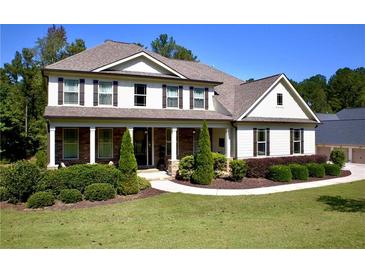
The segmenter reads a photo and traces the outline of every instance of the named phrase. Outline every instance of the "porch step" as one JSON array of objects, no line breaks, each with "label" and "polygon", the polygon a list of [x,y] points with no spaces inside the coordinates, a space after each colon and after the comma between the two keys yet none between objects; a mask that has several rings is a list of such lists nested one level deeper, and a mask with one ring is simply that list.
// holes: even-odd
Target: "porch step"
[{"label": "porch step", "polygon": [[162,180],[171,179],[171,176],[168,175],[166,171],[160,171],[156,169],[154,171],[148,170],[139,170],[138,172],[138,176],[142,177],[150,181]]},{"label": "porch step", "polygon": [[161,171],[156,168],[148,168],[146,169],[141,169],[137,170],[137,173],[153,173]]}]

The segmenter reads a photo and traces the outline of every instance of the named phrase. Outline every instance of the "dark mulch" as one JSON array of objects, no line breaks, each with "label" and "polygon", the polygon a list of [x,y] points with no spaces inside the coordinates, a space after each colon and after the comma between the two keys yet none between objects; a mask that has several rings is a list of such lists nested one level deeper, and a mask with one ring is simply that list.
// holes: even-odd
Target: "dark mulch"
[{"label": "dark mulch", "polygon": [[[245,178],[239,182],[234,182],[226,178],[217,178],[219,179],[214,179],[210,185],[202,185],[194,184],[189,181],[185,181],[179,180],[174,179],[173,182],[178,183],[184,185],[203,188],[220,189],[246,189],[264,187],[275,186],[280,185],[289,184],[285,182],[277,182],[269,180],[265,178]],[[294,180],[289,183],[291,184],[296,183],[303,183],[315,181],[319,181],[329,179],[348,176],[351,175],[351,172],[347,170],[341,171],[340,176],[326,176],[322,178],[316,178],[310,177],[308,181]]]},{"label": "dark mulch", "polygon": [[87,208],[102,205],[106,205],[119,203],[134,200],[141,199],[158,195],[159,195],[165,192],[156,189],[150,188],[140,191],[138,194],[125,196],[119,195],[112,199],[104,201],[96,201],[92,202],[90,201],[84,200],[80,202],[72,204],[65,204],[57,200],[53,206],[47,207],[43,209],[30,209],[25,207],[25,203],[21,203],[14,205],[15,204],[10,204],[6,202],[0,202],[0,209],[7,208],[11,208],[19,210],[31,211],[48,210],[65,210],[83,208]]}]

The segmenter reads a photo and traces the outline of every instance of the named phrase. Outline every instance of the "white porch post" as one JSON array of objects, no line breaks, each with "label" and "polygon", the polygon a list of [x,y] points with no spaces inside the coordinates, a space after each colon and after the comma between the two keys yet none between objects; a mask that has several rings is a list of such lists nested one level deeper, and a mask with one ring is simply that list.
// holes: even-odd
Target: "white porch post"
[{"label": "white porch post", "polygon": [[171,131],[171,159],[172,161],[176,161],[177,159],[177,128],[172,128]]},{"label": "white porch post", "polygon": [[231,143],[230,128],[226,128],[225,133],[225,154],[226,158],[231,158]]},{"label": "white porch post", "polygon": [[95,133],[96,131],[95,126],[91,126],[90,129],[90,164],[95,164]]},{"label": "white porch post", "polygon": [[349,147],[348,150],[348,162],[350,162],[351,164],[352,160],[352,147]]},{"label": "white porch post", "polygon": [[55,134],[56,128],[54,126],[50,126],[49,139],[49,154],[50,152],[49,159],[49,163],[48,167],[50,168],[54,168],[56,167],[55,162]]},{"label": "white porch post", "polygon": [[132,143],[133,145],[133,127],[128,127],[128,128],[130,135]]}]

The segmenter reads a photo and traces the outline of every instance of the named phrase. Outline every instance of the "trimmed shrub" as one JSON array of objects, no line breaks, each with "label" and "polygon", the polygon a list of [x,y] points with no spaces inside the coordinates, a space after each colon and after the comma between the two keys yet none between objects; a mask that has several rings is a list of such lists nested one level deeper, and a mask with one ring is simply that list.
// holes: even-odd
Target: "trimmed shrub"
[{"label": "trimmed shrub", "polygon": [[209,132],[206,122],[204,120],[202,130],[200,131],[199,142],[199,152],[196,154],[195,161],[194,171],[191,177],[193,183],[201,184],[206,185],[210,184],[213,178],[214,178],[213,159],[211,151],[211,146]]},{"label": "trimmed shrub", "polygon": [[290,182],[292,179],[292,175],[291,170],[289,166],[281,165],[274,165],[269,168],[269,173],[268,177],[270,180],[282,182]]},{"label": "trimmed shrub", "polygon": [[247,177],[257,178],[262,177],[262,178],[267,177],[269,171],[269,167],[275,165],[286,165],[296,163],[296,164],[317,163],[324,163],[327,161],[327,157],[324,155],[310,155],[306,156],[295,156],[281,157],[263,158],[259,159],[257,158],[247,159],[246,161],[248,169],[247,172]]},{"label": "trimmed shrub", "polygon": [[9,168],[8,167],[4,167],[0,166],[0,186],[5,186],[6,184],[6,182],[5,182],[8,175],[7,176],[7,172],[9,172]]},{"label": "trimmed shrub", "polygon": [[292,175],[293,179],[302,180],[307,180],[309,176],[308,168],[306,166],[298,164],[291,164],[289,165]]},{"label": "trimmed shrub", "polygon": [[213,162],[214,174],[216,178],[220,176],[221,176],[222,172],[223,172],[226,170],[227,164],[227,159],[224,155],[220,153],[212,152]]},{"label": "trimmed shrub", "polygon": [[120,195],[128,195],[137,194],[139,191],[138,176],[131,176],[129,177],[123,177],[123,178],[120,182],[117,188],[117,193]]},{"label": "trimmed shrub", "polygon": [[194,157],[193,155],[189,155],[182,158],[179,163],[179,168],[177,176],[180,179],[186,180],[190,180],[192,175],[194,171]]},{"label": "trimmed shrub", "polygon": [[134,154],[134,150],[130,134],[128,128],[124,133],[122,139],[120,151],[119,167],[118,167],[124,177],[137,176],[137,168],[138,168],[136,159]]},{"label": "trimmed shrub", "polygon": [[47,166],[47,156],[45,151],[44,150],[40,150],[36,153],[35,157],[36,155],[36,165],[40,168],[46,168]]},{"label": "trimmed shrub", "polygon": [[341,172],[341,170],[340,166],[339,166],[335,164],[323,164],[323,166],[325,170],[325,174],[331,176],[339,176]]},{"label": "trimmed shrub", "polygon": [[55,200],[53,194],[50,192],[36,192],[30,196],[26,204],[27,207],[30,208],[37,208],[49,206],[53,205]]},{"label": "trimmed shrub", "polygon": [[137,180],[139,188],[140,191],[151,187],[151,183],[146,179],[142,177],[137,176]]},{"label": "trimmed shrub", "polygon": [[7,201],[10,197],[10,196],[9,192],[7,188],[3,186],[0,186],[0,201]]},{"label": "trimmed shrub", "polygon": [[246,164],[244,160],[232,160],[230,163],[230,176],[232,180],[236,181],[240,181],[246,176],[247,168]]},{"label": "trimmed shrub", "polygon": [[98,183],[106,183],[111,185],[116,188],[121,177],[121,174],[119,170],[113,166],[98,164],[79,164],[77,165],[73,165],[69,167],[51,171],[47,171],[45,172],[37,185],[37,190],[42,191],[51,190],[55,196],[59,195],[60,191],[63,189],[77,189],[83,194],[85,187],[91,184]]},{"label": "trimmed shrub", "polygon": [[36,185],[40,178],[40,170],[36,165],[24,160],[22,160],[17,162],[9,167],[5,174],[4,186],[8,189],[10,196],[10,201],[15,202],[20,201],[25,202],[28,198],[34,191]]},{"label": "trimmed shrub", "polygon": [[345,164],[346,158],[345,159],[345,154],[343,150],[335,148],[335,149],[332,150],[330,154],[330,159],[333,163],[334,164],[338,165],[341,169]]},{"label": "trimmed shrub", "polygon": [[81,201],[82,201],[82,195],[80,191],[76,189],[63,189],[62,191],[61,189],[58,199],[65,203],[75,203]]},{"label": "trimmed shrub", "polygon": [[86,200],[94,201],[98,201],[107,200],[115,197],[115,190],[113,186],[109,184],[105,183],[96,183],[94,184],[89,185],[85,188],[84,195]]},{"label": "trimmed shrub", "polygon": [[306,164],[307,167],[309,172],[309,176],[312,177],[316,177],[321,178],[325,176],[325,169],[322,164],[314,163],[310,163]]}]

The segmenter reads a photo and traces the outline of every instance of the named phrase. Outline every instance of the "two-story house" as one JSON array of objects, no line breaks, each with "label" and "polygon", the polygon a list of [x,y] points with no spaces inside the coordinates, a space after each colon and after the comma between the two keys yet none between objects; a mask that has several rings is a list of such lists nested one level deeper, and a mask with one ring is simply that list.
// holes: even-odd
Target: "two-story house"
[{"label": "two-story house", "polygon": [[169,59],[133,44],[109,41],[48,66],[43,71],[48,80],[48,104],[44,115],[49,121],[49,168],[55,168],[63,161],[66,165],[74,163],[100,163],[117,162],[119,158],[121,138],[124,131],[129,130],[132,136],[137,162],[140,167],[166,167],[172,174],[176,171],[178,160],[182,157],[196,152],[199,132],[203,120],[207,121],[211,138],[212,150],[224,154],[229,158],[272,157],[294,155],[306,155],[315,153],[315,127],[319,120],[290,83],[284,73],[249,82],[245,82],[210,66],[197,62]]}]

